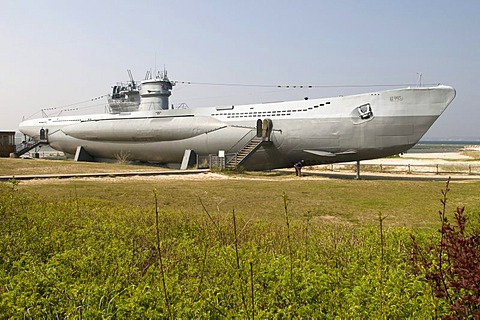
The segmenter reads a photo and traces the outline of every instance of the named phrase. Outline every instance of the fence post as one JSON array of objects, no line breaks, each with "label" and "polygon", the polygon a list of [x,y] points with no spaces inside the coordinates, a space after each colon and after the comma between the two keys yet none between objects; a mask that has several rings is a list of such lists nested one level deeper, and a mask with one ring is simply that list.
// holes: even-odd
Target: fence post
[{"label": "fence post", "polygon": [[356,165],[356,178],[354,179],[359,180],[360,180],[360,161],[357,160]]}]

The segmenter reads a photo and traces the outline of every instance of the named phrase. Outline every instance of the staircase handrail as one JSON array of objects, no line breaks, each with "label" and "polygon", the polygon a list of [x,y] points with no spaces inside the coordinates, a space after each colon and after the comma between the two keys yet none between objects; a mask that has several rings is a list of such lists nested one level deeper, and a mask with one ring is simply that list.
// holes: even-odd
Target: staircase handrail
[{"label": "staircase handrail", "polygon": [[15,153],[14,153],[16,157],[19,157],[26,153],[32,149],[42,144],[46,144],[48,142],[42,141],[35,141],[34,143],[28,144],[21,149],[17,151],[16,149]]},{"label": "staircase handrail", "polygon": [[[225,152],[227,153],[231,153],[231,150],[235,148],[244,138],[253,132],[257,133],[256,132],[256,129],[250,129],[250,131],[249,131],[244,135],[236,142],[235,143],[232,147]],[[256,136],[256,133],[254,136],[249,139],[248,140],[239,150],[241,150],[249,144]]]},{"label": "staircase handrail", "polygon": [[[40,139],[40,135],[34,135],[36,136],[31,136],[31,140],[27,141],[24,141],[19,144],[15,144],[15,150],[14,154],[18,157],[24,154],[34,148],[40,145],[49,144],[47,136],[45,139]],[[49,134],[55,133],[60,130],[61,129],[59,129]]]},{"label": "staircase handrail", "polygon": [[32,139],[28,141],[23,141],[20,143],[15,145],[16,149],[23,148],[30,145],[37,143],[39,140],[39,135],[35,136],[30,137],[32,138]]},{"label": "staircase handrail", "polygon": [[[235,166],[239,165],[240,163],[250,156],[253,152],[257,150],[260,145],[264,142],[262,138],[255,136],[254,137],[250,139],[248,143],[247,143],[241,148],[239,152],[234,153],[233,157],[231,157],[227,162],[226,160],[226,165],[230,164],[231,162],[235,162]],[[238,154],[248,146],[257,138],[259,138],[259,140],[254,147],[249,153],[240,158],[239,162],[238,159]]]}]

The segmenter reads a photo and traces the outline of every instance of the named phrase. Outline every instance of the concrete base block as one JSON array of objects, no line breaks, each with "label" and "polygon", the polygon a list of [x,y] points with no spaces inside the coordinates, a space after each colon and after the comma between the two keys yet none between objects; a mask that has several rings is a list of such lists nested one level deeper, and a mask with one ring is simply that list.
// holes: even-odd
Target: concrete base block
[{"label": "concrete base block", "polygon": [[181,166],[180,165],[180,170],[185,170],[189,167],[191,167],[195,165],[196,163],[196,153],[192,150],[189,149],[185,150]]},{"label": "concrete base block", "polygon": [[74,161],[78,161],[93,162],[94,160],[94,158],[81,146],[77,146],[76,153],[75,151]]}]

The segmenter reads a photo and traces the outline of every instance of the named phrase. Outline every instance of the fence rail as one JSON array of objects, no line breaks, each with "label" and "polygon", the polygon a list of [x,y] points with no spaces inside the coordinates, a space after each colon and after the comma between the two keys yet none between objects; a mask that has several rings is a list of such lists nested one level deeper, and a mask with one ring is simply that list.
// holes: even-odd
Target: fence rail
[{"label": "fence rail", "polygon": [[[473,175],[480,175],[480,165],[476,164],[401,164],[395,164],[379,163],[377,164],[360,164],[360,170],[367,172],[394,173],[421,174],[433,174],[437,175],[446,174]],[[356,164],[344,164],[330,164],[318,166],[320,170],[333,171],[356,171]]]},{"label": "fence rail", "polygon": [[225,157],[220,157],[217,155],[213,155],[201,156],[197,155],[197,169],[203,169],[212,168],[225,169],[228,162],[233,159],[238,155],[234,153],[228,153],[230,154],[225,154]]}]

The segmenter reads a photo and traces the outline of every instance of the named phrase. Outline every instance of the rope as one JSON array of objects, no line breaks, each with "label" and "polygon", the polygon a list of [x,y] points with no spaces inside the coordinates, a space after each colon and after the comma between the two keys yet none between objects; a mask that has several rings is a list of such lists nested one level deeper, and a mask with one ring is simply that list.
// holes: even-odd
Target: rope
[{"label": "rope", "polygon": [[[93,101],[102,99],[106,97],[108,95],[102,95],[91,99],[75,103],[67,105],[41,109],[41,110],[46,111],[56,110],[60,109],[64,110],[63,109],[81,104],[87,103]],[[73,109],[66,110],[64,111],[78,110],[78,108]]]},{"label": "rope", "polygon": [[[180,81],[172,81],[173,83],[178,84],[197,85],[220,86],[250,87],[273,88],[294,88],[292,89],[301,88],[353,88],[376,87],[407,87],[418,86],[418,84],[354,84],[332,85],[280,85],[258,84],[250,84],[228,83],[216,83],[202,82]],[[431,86],[437,84],[425,84],[422,86]]]},{"label": "rope", "polygon": [[[260,84],[252,84],[230,83],[220,83],[202,82],[180,81],[176,80],[171,83],[178,84],[194,85],[217,86],[240,87],[276,88],[291,89],[296,89],[327,88],[356,88],[379,87],[415,87],[419,84],[354,84],[332,85],[282,85]],[[56,110],[67,111],[73,111],[93,107],[89,106],[80,108],[69,108],[74,106],[94,101],[102,99],[109,95],[105,94],[91,99],[62,106],[43,108],[39,111],[31,115],[23,120],[29,119],[39,112]],[[423,86],[432,86],[437,84],[423,84]],[[99,105],[95,105],[96,108]]]}]

